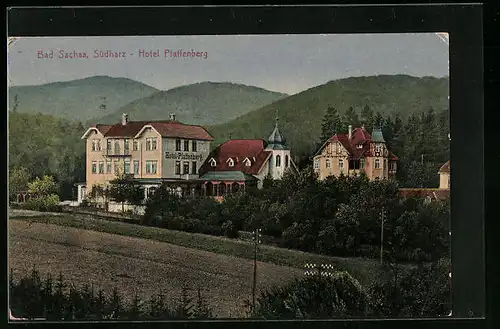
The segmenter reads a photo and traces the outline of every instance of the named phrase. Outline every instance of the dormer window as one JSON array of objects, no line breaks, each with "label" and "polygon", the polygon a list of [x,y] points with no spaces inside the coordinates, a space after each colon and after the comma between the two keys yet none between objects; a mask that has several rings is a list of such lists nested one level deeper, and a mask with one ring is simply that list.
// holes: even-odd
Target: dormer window
[{"label": "dormer window", "polygon": [[359,144],[357,145],[356,146],[357,149],[362,149],[363,147],[363,145],[361,144]]},{"label": "dormer window", "polygon": [[231,158],[229,158],[226,162],[228,163],[229,167],[234,167],[234,160]]},{"label": "dormer window", "polygon": [[251,165],[252,164],[250,159],[249,158],[245,158],[244,161],[246,167],[250,167]]},{"label": "dormer window", "polygon": [[210,166],[212,167],[216,167],[217,164],[215,159],[213,158],[212,157],[209,161]]}]

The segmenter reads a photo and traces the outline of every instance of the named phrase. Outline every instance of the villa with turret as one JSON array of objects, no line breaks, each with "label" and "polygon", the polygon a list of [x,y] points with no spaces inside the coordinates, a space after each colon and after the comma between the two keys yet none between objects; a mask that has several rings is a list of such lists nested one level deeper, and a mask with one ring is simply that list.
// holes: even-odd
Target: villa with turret
[{"label": "villa with turret", "polygon": [[385,179],[391,179],[395,177],[398,157],[390,151],[387,146],[380,128],[374,128],[371,134],[363,127],[354,129],[349,124],[348,134],[335,134],[322,145],[313,157],[313,162],[314,170],[317,174],[320,181],[330,176],[349,175],[357,175],[364,173],[370,180]]}]

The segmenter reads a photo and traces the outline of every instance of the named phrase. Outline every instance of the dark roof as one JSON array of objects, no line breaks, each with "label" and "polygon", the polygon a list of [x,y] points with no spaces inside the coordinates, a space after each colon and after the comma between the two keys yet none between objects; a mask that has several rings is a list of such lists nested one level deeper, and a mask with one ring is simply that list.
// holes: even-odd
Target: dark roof
[{"label": "dark roof", "polygon": [[400,188],[399,193],[400,197],[404,198],[413,197],[429,197],[434,200],[443,200],[447,198],[450,194],[450,189],[428,188]]},{"label": "dark roof", "polygon": [[[348,152],[352,158],[358,159],[362,157],[372,156],[370,149],[370,143],[380,141],[384,137],[375,130],[374,129],[375,137],[371,134],[363,127],[361,128],[356,128],[352,130],[352,135],[350,140],[348,134],[336,134],[323,144],[321,148],[314,154],[317,155],[321,152],[328,142],[333,141],[339,141]],[[398,160],[398,157],[393,153],[389,151],[389,160]]]},{"label": "dark roof", "polygon": [[374,128],[372,132],[372,141],[374,142],[385,143],[385,140],[383,136],[382,131],[380,128]]},{"label": "dark roof", "polygon": [[449,173],[450,171],[450,161],[448,160],[447,162],[440,167],[439,172],[440,173]]},{"label": "dark roof", "polygon": [[280,131],[278,127],[278,118],[276,118],[276,122],[275,127],[272,132],[268,139],[268,143],[269,143],[267,147],[269,149],[286,149],[285,144],[286,144],[286,140],[282,133]]},{"label": "dark roof", "polygon": [[190,125],[184,124],[178,121],[170,120],[162,120],[158,121],[129,121],[126,125],[122,125],[121,122],[113,125],[103,125],[99,124],[92,126],[97,129],[106,137],[134,137],[146,125],[151,125],[157,130],[160,135],[164,137],[206,140],[212,140],[214,139],[205,128],[197,125]]},{"label": "dark roof", "polygon": [[[272,152],[265,149],[265,141],[260,139],[252,140],[239,139],[241,140],[230,140],[218,147],[210,153],[199,170],[200,176],[207,172],[218,171],[240,171],[244,173],[253,175],[258,174],[265,163],[270,156]],[[214,167],[210,166],[210,161],[212,158],[216,160],[216,166]],[[251,161],[251,166],[246,166],[244,161],[246,157]],[[232,159],[234,165],[233,167],[229,166],[228,159]]]}]

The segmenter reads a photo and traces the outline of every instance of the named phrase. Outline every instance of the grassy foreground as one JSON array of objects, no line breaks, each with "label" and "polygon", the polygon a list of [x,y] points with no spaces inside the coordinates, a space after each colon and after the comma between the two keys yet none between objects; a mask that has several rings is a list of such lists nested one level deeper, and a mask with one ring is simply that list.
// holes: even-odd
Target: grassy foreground
[{"label": "grassy foreground", "polygon": [[[251,243],[238,240],[195,233],[182,232],[114,221],[109,221],[98,219],[89,220],[81,219],[70,215],[60,216],[16,217],[10,220],[17,220],[50,224],[125,236],[154,240],[194,249],[202,250],[246,259],[253,259],[254,248]],[[381,269],[377,261],[358,258],[344,258],[332,257],[263,245],[259,245],[258,257],[259,261],[297,268],[304,268],[305,263],[329,264],[340,270],[346,271],[356,278],[363,284],[371,281],[380,274]]]}]

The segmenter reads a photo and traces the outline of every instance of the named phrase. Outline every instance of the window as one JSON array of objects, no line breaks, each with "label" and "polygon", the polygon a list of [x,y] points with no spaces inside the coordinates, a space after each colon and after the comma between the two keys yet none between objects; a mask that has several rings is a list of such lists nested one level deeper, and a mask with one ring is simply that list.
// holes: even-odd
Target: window
[{"label": "window", "polygon": [[126,174],[130,174],[130,160],[125,160],[124,163],[124,173]]},{"label": "window", "polygon": [[285,168],[289,167],[289,156],[287,155],[285,155]]},{"label": "window", "polygon": [[119,160],[115,160],[114,165],[114,170],[115,174],[117,174],[118,176],[119,172]]},{"label": "window", "polygon": [[197,163],[198,162],[194,161],[192,163],[192,174],[197,174]]},{"label": "window", "polygon": [[96,161],[92,161],[92,173],[95,174],[97,173],[97,163]]},{"label": "window", "polygon": [[198,141],[194,140],[192,142],[192,152],[197,152],[197,142]]},{"label": "window", "polygon": [[139,142],[136,140],[134,140],[133,143],[133,151],[138,151]]},{"label": "window", "polygon": [[281,165],[281,157],[280,155],[276,155],[276,167],[280,167]]},{"label": "window", "polygon": [[101,151],[101,141],[99,138],[97,141],[96,147],[97,151]]},{"label": "window", "polygon": [[184,151],[189,151],[189,140],[185,140],[184,143]]},{"label": "window", "polygon": [[231,158],[230,157],[227,161],[227,162],[229,166],[230,167],[234,167],[234,160]]},{"label": "window", "polygon": [[106,173],[111,173],[112,171],[112,164],[111,160],[106,160]]},{"label": "window", "polygon": [[363,145],[361,144],[359,144],[357,145],[356,146],[357,149],[362,149],[363,147]]},{"label": "window", "polygon": [[157,160],[147,160],[146,163],[146,174],[156,174],[157,172]]},{"label": "window", "polygon": [[344,169],[344,159],[339,159],[339,167],[342,172]]},{"label": "window", "polygon": [[211,158],[209,162],[210,162],[211,167],[216,167],[216,160],[213,158]]},{"label": "window", "polygon": [[176,151],[181,151],[181,141],[182,140],[178,139],[176,141]]},{"label": "window", "polygon": [[389,162],[389,170],[395,170],[395,163],[393,162]]},{"label": "window", "polygon": [[365,169],[365,159],[363,158],[361,159],[360,160],[360,167],[361,169]]},{"label": "window", "polygon": [[326,159],[326,168],[331,168],[331,160],[330,159]]},{"label": "window", "polygon": [[181,173],[181,166],[180,161],[176,161],[175,166],[175,173],[176,175],[180,175]]},{"label": "window", "polygon": [[92,151],[96,151],[96,141],[94,140],[92,140]]},{"label": "window", "polygon": [[156,150],[157,148],[157,139],[155,138],[146,138],[146,150],[150,151],[151,150]]},{"label": "window", "polygon": [[319,159],[315,159],[314,162],[314,169],[319,169],[320,167],[320,161]]},{"label": "window", "polygon": [[114,149],[114,153],[118,155],[120,154],[120,146],[119,141],[115,141]]},{"label": "window", "polygon": [[183,174],[189,174],[189,162],[184,162],[183,165]]},{"label": "window", "polygon": [[125,139],[124,142],[124,152],[125,154],[129,154],[130,152],[130,141],[127,139]]},{"label": "window", "polygon": [[375,169],[379,169],[380,167],[380,159],[375,159]]},{"label": "window", "polygon": [[104,161],[99,161],[99,174],[103,174],[104,172]]},{"label": "window", "polygon": [[251,160],[247,158],[243,161],[245,162],[245,166],[250,167],[251,165]]},{"label": "window", "polygon": [[111,140],[107,140],[107,151],[110,152],[111,152],[112,148],[112,142]]},{"label": "window", "polygon": [[383,165],[384,171],[387,167],[387,159],[384,159]]},{"label": "window", "polygon": [[134,174],[139,174],[139,160],[134,160],[133,165]]}]

